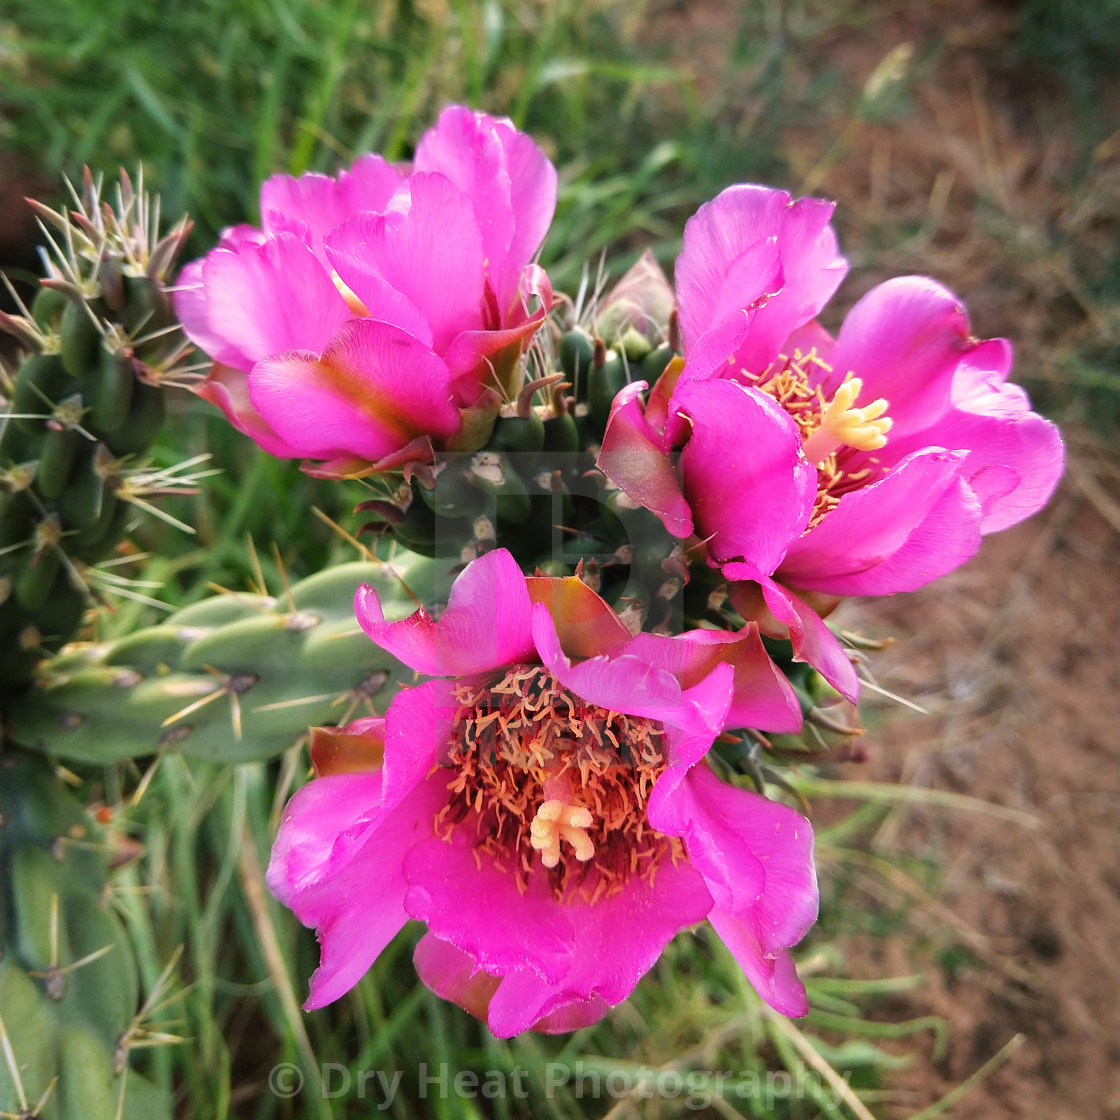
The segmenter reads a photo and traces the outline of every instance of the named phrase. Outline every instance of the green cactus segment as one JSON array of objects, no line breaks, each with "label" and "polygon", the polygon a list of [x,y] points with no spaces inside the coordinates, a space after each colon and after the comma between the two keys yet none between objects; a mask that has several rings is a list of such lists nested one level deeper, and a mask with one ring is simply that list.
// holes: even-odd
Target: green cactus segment
[{"label": "green cactus segment", "polygon": [[138,969],[124,928],[109,905],[110,872],[105,836],[77,801],[60,783],[44,759],[18,751],[0,754],[0,1028],[0,1115],[33,1116],[48,1120],[111,1120],[116,1117],[162,1120],[171,1116],[170,1096],[131,1068],[128,1038],[139,1009]]},{"label": "green cactus segment", "polygon": [[164,386],[181,377],[190,348],[175,322],[167,287],[191,225],[184,219],[159,241],[150,227],[149,200],[122,176],[116,210],[101,202],[100,185],[87,178],[76,210],[55,212],[34,203],[51,240],[45,284],[26,315],[0,317],[0,327],[15,336],[26,352],[12,378],[3,382],[0,428],[0,689],[27,683],[39,658],[58,649],[75,634],[91,598],[84,570],[106,558],[120,541],[133,509],[127,501],[132,458],[147,452],[163,424]]},{"label": "green cactus segment", "polygon": [[384,709],[401,684],[411,682],[414,674],[364,636],[355,619],[353,595],[364,582],[378,590],[387,618],[401,618],[415,611],[418,600],[430,605],[446,593],[434,583],[439,566],[426,558],[401,552],[392,560],[341,564],[298,583],[280,598],[228,593],[185,608],[160,625],[134,633],[115,642],[74,648],[46,664],[34,688],[15,698],[8,724],[13,740],[72,762],[107,764],[173,747],[190,756],[231,763],[272,758],[294,744],[310,725],[336,725]]}]

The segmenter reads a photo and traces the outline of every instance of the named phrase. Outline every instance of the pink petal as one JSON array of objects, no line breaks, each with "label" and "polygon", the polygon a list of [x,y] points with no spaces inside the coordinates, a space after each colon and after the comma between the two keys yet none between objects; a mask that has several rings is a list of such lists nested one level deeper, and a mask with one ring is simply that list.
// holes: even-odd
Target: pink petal
[{"label": "pink petal", "polygon": [[425,934],[417,944],[413,957],[414,966],[421,981],[440,998],[453,1002],[479,1019],[486,1020],[490,1000],[502,979],[479,969],[473,957],[449,942],[439,939],[429,932]]},{"label": "pink petal", "polygon": [[531,602],[543,604],[552,618],[561,647],[568,657],[592,657],[598,654],[612,655],[619,652],[631,642],[632,636],[613,609],[578,576],[564,577],[526,577],[526,586]]},{"label": "pink petal", "polygon": [[[500,983],[506,982],[502,978],[480,970],[470,955],[428,933],[419,942],[414,953],[414,964],[421,981],[441,998],[454,1002],[477,1018],[486,1021],[491,1000]],[[600,996],[563,1005],[534,1023],[532,1029],[544,1033],[566,1033],[597,1022],[612,1009]]]},{"label": "pink petal", "polygon": [[225,342],[210,326],[210,308],[203,280],[203,266],[206,258],[199,258],[190,262],[182,268],[172,291],[172,299],[175,313],[187,337],[208,356],[225,347]]},{"label": "pink petal", "polygon": [[892,279],[871,290],[848,313],[830,357],[836,383],[851,371],[863,381],[860,404],[885,397],[893,426],[887,440],[897,441],[934,423],[948,407],[956,368],[977,343],[970,338],[967,311],[951,292],[928,278],[914,276]]},{"label": "pink petal", "polygon": [[573,664],[563,651],[551,616],[545,604],[538,603],[533,606],[532,621],[533,639],[543,664],[566,688],[587,702],[613,711],[663,720],[685,715],[680,685],[671,674],[625,654],[612,657],[601,655]]},{"label": "pink petal", "polygon": [[692,532],[691,510],[681,492],[673,459],[666,453],[661,435],[645,421],[641,394],[648,386],[639,380],[626,385],[615,398],[596,465],[627,495],[658,516],[671,534],[684,538]]},{"label": "pink petal", "polygon": [[[202,268],[203,297],[207,307],[209,334],[205,336],[208,351],[213,360],[248,372],[257,361],[291,350],[322,350],[352,313],[326,271],[302,241],[288,233],[260,244],[243,244],[235,251],[218,248],[205,257]],[[192,300],[197,309],[197,292]]]},{"label": "pink petal", "polygon": [[[790,332],[815,316],[840,284],[848,266],[838,254],[835,237],[828,223],[834,206],[825,200],[803,199],[794,202],[786,192],[744,183],[730,188],[702,207],[686,224],[683,247],[675,269],[684,345],[691,364],[699,338],[742,309],[758,304],[748,333],[727,351],[751,372],[761,372],[776,356]],[[774,287],[772,267],[759,268],[758,247],[768,240],[772,241],[782,285]]]},{"label": "pink petal", "polygon": [[686,378],[730,377],[744,372],[738,355],[749,350],[748,342],[756,318],[762,308],[783,289],[785,281],[779,247],[776,237],[769,237],[747,248],[736,261],[729,275],[724,278],[729,290],[721,293],[723,303],[714,310],[725,313],[692,342],[684,341],[687,363]]},{"label": "pink petal", "polygon": [[798,1018],[808,1014],[809,1006],[807,995],[788,952],[784,950],[766,952],[760,946],[750,923],[739,919],[714,906],[708,917],[713,928],[730,951],[756,990],[771,1007],[790,1018]]},{"label": "pink petal", "polygon": [[[846,494],[818,525],[792,544],[779,570],[781,580],[790,586],[836,594],[884,594],[913,590],[956,568],[975,553],[979,545],[979,510],[973,494],[960,484],[963,454],[930,447],[909,456],[873,483]],[[930,518],[929,529],[915,537]],[[919,541],[926,542],[926,549],[916,548]],[[905,557],[898,555],[908,545]]]},{"label": "pink petal", "polygon": [[409,667],[426,674],[455,676],[476,674],[502,666],[536,661],[532,638],[531,606],[523,573],[507,549],[497,549],[471,562],[457,577],[450,592],[448,605],[436,622],[422,608],[404,620],[386,623],[377,592],[367,586],[360,589],[354,603],[359,623],[370,638]]},{"label": "pink petal", "polygon": [[194,390],[198,396],[219,407],[234,427],[251,438],[269,454],[282,458],[301,458],[306,452],[283,441],[258,414],[251,401],[247,374],[231,367],[215,364],[206,380]]},{"label": "pink petal", "polygon": [[418,147],[414,163],[416,172],[437,171],[451,180],[472,201],[483,236],[489,279],[503,315],[516,298],[520,275],[543,241],[555,208],[557,177],[551,162],[528,136],[517,131],[508,119],[491,117],[459,106],[450,106],[442,112],[435,128],[426,134]]},{"label": "pink petal", "polygon": [[766,607],[780,623],[788,628],[795,660],[809,663],[842,695],[853,703],[858,703],[859,681],[854,668],[837,638],[812,608],[790,590],[747,564],[726,564],[722,573],[730,580],[729,591],[732,603],[747,619],[754,617],[751,607],[752,597],[760,591]]},{"label": "pink petal", "polygon": [[674,409],[690,420],[692,433],[681,454],[680,471],[683,491],[691,507],[696,533],[708,541],[709,555],[719,563],[741,557],[768,573],[777,567],[790,543],[799,536],[808,520],[816,494],[816,471],[804,458],[801,438],[787,414],[769,396],[729,380],[679,382],[674,398]]},{"label": "pink petal", "polygon": [[[385,757],[383,769],[382,804],[387,811],[401,802],[445,759],[460,705],[454,698],[454,681],[430,680],[415,687],[402,689],[393,699],[385,716]],[[359,596],[370,588],[364,587],[359,592]],[[446,773],[438,780],[446,782]]]},{"label": "pink petal", "polygon": [[577,899],[563,908],[574,929],[574,948],[570,970],[554,980],[523,968],[505,976],[490,1002],[488,1024],[497,1037],[511,1037],[547,1018],[555,1030],[564,1012],[585,1021],[605,1004],[613,1007],[629,996],[639,979],[653,966],[666,945],[678,931],[703,919],[713,904],[702,878],[687,862],[674,866],[667,860],[659,866],[652,884],[633,876],[620,891],[593,904]]},{"label": "pink petal", "polygon": [[722,781],[706,764],[691,770],[675,806],[686,824],[685,841],[691,862],[703,873],[717,907],[751,924],[763,951],[772,952],[796,944],[817,919],[819,899],[813,855],[813,832],[809,821],[788,806]]},{"label": "pink petal", "polygon": [[730,705],[734,673],[730,665],[721,662],[699,682],[685,691],[681,708],[665,726],[669,766],[656,781],[647,804],[647,818],[651,824],[660,819],[662,805],[672,800],[676,791],[691,770],[709,751],[716,737],[725,728]]},{"label": "pink petal", "polygon": [[482,239],[470,199],[443,175],[415,173],[402,185],[383,214],[359,214],[326,238],[326,254],[343,280],[376,318],[389,290],[399,292],[431,325],[434,349],[442,355],[459,333],[484,326],[482,308],[484,288]]},{"label": "pink petal", "polygon": [[493,119],[460,106],[450,106],[442,112],[435,128],[426,133],[417,149],[413,167],[417,173],[437,173],[451,182],[472,204],[476,222],[482,234],[482,257],[486,262],[487,278],[496,295],[498,287],[497,278],[505,261],[513,235],[515,220],[511,199],[511,183],[501,137],[493,127]]},{"label": "pink petal", "polygon": [[335,177],[312,172],[299,177],[275,174],[261,186],[260,210],[264,229],[270,234],[304,228],[309,234],[311,248],[324,264],[323,240],[332,230],[360,211],[382,211],[403,179],[403,174],[378,155],[366,154],[359,158],[349,171],[342,171]]},{"label": "pink petal", "polygon": [[725,722],[726,727],[749,727],[765,731],[794,733],[800,729],[802,722],[801,707],[786,677],[773,663],[762,644],[757,625],[749,625],[738,633],[701,629],[674,636],[640,633],[632,639],[628,652],[672,673],[687,688],[722,662],[732,665],[734,673],[732,703]]},{"label": "pink petal", "polygon": [[[438,783],[426,782],[394,810],[363,824],[364,843],[348,852],[345,862],[339,860],[333,847],[329,864],[317,882],[296,889],[286,901],[305,925],[317,927],[321,948],[321,964],[311,979],[311,993],[304,1007],[310,1011],[333,1001],[353,987],[408,918],[403,905],[406,884],[402,869],[408,851],[425,835],[431,835],[435,814],[447,795]],[[320,855],[325,841],[312,839],[318,829],[329,839],[353,821],[342,814],[354,812],[355,795],[338,794],[337,790],[326,797],[306,800],[303,805],[293,802],[286,813],[267,879],[275,891],[289,873],[287,862],[295,848],[318,843]],[[340,778],[316,780],[335,784],[359,781],[358,799],[370,791],[369,776]],[[341,810],[338,818],[330,818],[331,801]],[[291,842],[283,840],[285,828],[292,834]],[[312,817],[303,821],[305,809]]]},{"label": "pink petal", "polygon": [[973,556],[980,545],[982,509],[972,488],[962,480],[958,480],[945,491],[901,547],[881,563],[862,572],[828,581],[837,594],[885,594],[916,589],[953,570]]},{"label": "pink petal", "polygon": [[248,376],[251,401],[262,417],[286,442],[302,449],[309,458],[328,458],[347,451],[374,461],[393,452],[420,435],[447,437],[458,431],[461,416],[451,399],[449,372],[442,359],[401,329],[370,318],[346,322],[320,356],[296,351],[259,362]]},{"label": "pink petal", "polygon": [[[973,375],[968,393],[961,392],[953,407],[932,424],[907,439],[892,442],[890,449],[897,457],[921,446],[933,445],[967,452],[961,465],[961,476],[969,483],[982,507],[981,534],[1008,528],[1041,509],[1051,497],[1064,468],[1064,449],[1058,427],[1031,411],[1025,395],[1019,386],[1000,383],[999,368],[986,372],[982,381]],[[965,371],[958,371],[956,387]]]},{"label": "pink petal", "polygon": [[531,316],[516,326],[500,330],[472,330],[463,332],[456,337],[447,350],[446,361],[459,386],[467,376],[474,388],[466,394],[472,404],[480,391],[494,380],[490,365],[486,360],[508,347],[515,347],[514,356],[519,355],[523,347],[542,325],[548,309],[542,306]]},{"label": "pink petal", "polygon": [[493,123],[502,140],[510,182],[512,207],[515,220],[514,232],[497,287],[500,308],[506,309],[518,286],[520,273],[540,248],[553,218],[557,194],[557,172],[550,160],[528,135],[517,131],[508,119],[500,118]]},{"label": "pink petal", "polygon": [[562,978],[572,965],[574,946],[572,908],[555,899],[547,874],[530,875],[525,893],[519,891],[517,878],[508,870],[500,870],[489,856],[476,854],[476,839],[466,821],[453,828],[448,841],[438,838],[424,841],[411,850],[404,863],[408,886],[404,906],[410,917],[426,922],[432,934],[469,954],[483,970],[499,976],[521,969],[530,970],[552,983]]},{"label": "pink petal", "polygon": [[272,851],[267,877],[270,890],[285,905],[292,907],[301,894],[338,868],[332,866],[331,855],[340,832],[356,824],[381,817],[381,770],[356,775],[339,775],[313,780],[296,792],[286,807]]}]

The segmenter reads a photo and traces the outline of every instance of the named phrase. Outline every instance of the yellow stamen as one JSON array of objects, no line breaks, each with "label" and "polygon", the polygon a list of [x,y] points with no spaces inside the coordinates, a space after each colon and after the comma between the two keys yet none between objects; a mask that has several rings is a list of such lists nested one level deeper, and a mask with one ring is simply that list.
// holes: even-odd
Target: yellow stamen
[{"label": "yellow stamen", "polygon": [[591,859],[595,851],[594,843],[585,830],[593,824],[592,815],[586,807],[566,804],[557,798],[542,802],[530,826],[530,842],[533,849],[542,852],[542,864],[547,868],[554,868],[559,864],[561,838],[570,844],[578,861],[585,862]]},{"label": "yellow stamen", "polygon": [[838,388],[831,402],[826,405],[821,415],[819,427],[804,441],[804,452],[809,462],[818,465],[840,447],[846,445],[859,450],[870,451],[882,448],[887,443],[886,434],[892,426],[892,420],[884,415],[889,403],[882,397],[859,409],[853,406],[862,388],[862,379],[849,376]]}]

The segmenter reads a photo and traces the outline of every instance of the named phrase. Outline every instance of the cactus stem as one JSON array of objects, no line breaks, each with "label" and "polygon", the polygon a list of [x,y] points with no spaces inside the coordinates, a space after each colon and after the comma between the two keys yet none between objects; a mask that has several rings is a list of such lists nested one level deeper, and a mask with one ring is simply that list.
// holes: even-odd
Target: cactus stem
[{"label": "cactus stem", "polygon": [[211,666],[207,665],[203,668],[208,672],[222,678],[222,683],[216,690],[188,705],[162,722],[161,726],[166,727],[223,696],[228,696],[230,700],[232,726],[235,738],[239,741],[242,737],[242,724],[240,696],[260,681],[258,675],[251,673],[241,673],[230,676]]}]

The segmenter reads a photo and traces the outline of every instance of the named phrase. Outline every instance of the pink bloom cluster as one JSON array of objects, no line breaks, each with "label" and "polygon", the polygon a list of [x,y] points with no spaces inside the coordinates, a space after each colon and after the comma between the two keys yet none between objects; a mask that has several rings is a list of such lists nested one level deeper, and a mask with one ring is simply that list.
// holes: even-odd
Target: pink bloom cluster
[{"label": "pink bloom cluster", "polygon": [[[823,619],[842,597],[911,591],[951,571],[975,553],[984,534],[1012,525],[1043,506],[1063,470],[1060,435],[1007,380],[1012,357],[1007,341],[974,339],[959,300],[932,280],[912,276],[881,284],[856,304],[834,339],[816,320],[846,274],[826,203],[756,186],[732,186],[687,222],[673,290],[646,257],[600,310],[615,335],[655,341],[675,301],[683,352],[652,386],[635,380],[615,396],[597,458],[600,472],[683,541],[692,572],[717,573],[745,624],[738,632],[633,633],[580,578],[526,577],[510,553],[498,547],[465,567],[442,614],[387,621],[376,591],[359,591],[356,610],[366,635],[428,681],[399,692],[385,715],[313,735],[316,776],[288,805],[268,873],[271,890],[319,934],[323,956],[306,1006],[320,1007],[350,990],[409,917],[427,924],[414,961],[428,987],[484,1019],[497,1036],[592,1024],[627,996],[677,930],[707,918],[767,1002],[788,1015],[804,1014],[807,1001],[788,954],[817,914],[810,824],[791,809],[722,782],[705,757],[724,730],[798,731],[802,708],[759,636],[782,638],[852,702],[859,691],[854,668]],[[184,273],[177,305],[189,334],[216,362],[201,392],[270,453],[326,461],[320,473],[349,474],[394,468],[454,447],[469,414],[517,396],[523,350],[552,304],[548,278],[531,262],[554,211],[556,174],[541,151],[507,122],[453,106],[424,138],[407,170],[368,155],[337,177],[272,178],[262,189],[262,229],[238,227]]]},{"label": "pink bloom cluster", "polygon": [[426,985],[486,1020],[494,1034],[505,1037],[525,1030],[564,1031],[594,1022],[626,997],[677,931],[707,918],[767,1001],[790,1016],[806,1013],[807,999],[787,952],[816,919],[817,899],[810,824],[793,810],[722,782],[703,758],[725,725],[791,730],[801,723],[796,699],[767,656],[752,625],[737,634],[702,630],[674,636],[631,635],[608,606],[578,578],[526,578],[508,552],[496,549],[462,571],[438,622],[421,610],[398,622],[385,621],[377,593],[365,587],[356,600],[359,621],[370,638],[430,681],[398,693],[383,719],[363,719],[342,733],[321,732],[314,747],[320,776],[296,794],[285,813],[267,876],[271,890],[319,935],[323,956],[306,1007],[318,1008],[350,990],[409,917],[427,924],[414,961]]},{"label": "pink bloom cluster", "polygon": [[410,168],[391,165],[378,155],[366,155],[338,175],[274,176],[261,187],[261,229],[244,225],[225,230],[218,247],[183,270],[174,304],[188,336],[215,361],[200,394],[221,408],[231,422],[272,455],[329,461],[323,473],[353,473],[424,457],[459,434],[463,415],[517,362],[528,338],[540,326],[552,300],[545,273],[531,262],[551,222],[556,196],[556,170],[535,144],[506,121],[452,106],[420,141]]},{"label": "pink bloom cluster", "polygon": [[795,651],[853,701],[858,688],[850,663],[813,608],[845,595],[880,595],[915,589],[955,569],[976,552],[983,534],[1010,526],[1043,507],[1061,475],[1064,449],[1056,426],[1031,411],[1023,390],[1006,382],[1012,360],[1008,341],[972,338],[965,309],[949,291],[925,277],[904,277],[879,285],[856,304],[834,340],[815,320],[847,272],[829,222],[832,204],[740,184],[703,206],[688,222],[676,268],[676,291],[685,362],[672,366],[645,399],[647,384],[634,381],[617,396],[597,464],[624,492],[657,514],[671,534],[703,540],[709,564],[730,581],[732,600],[745,617],[758,619],[768,632],[791,637]]}]

